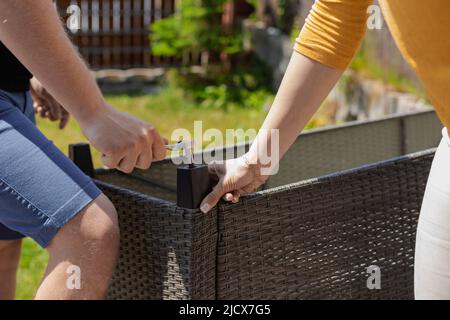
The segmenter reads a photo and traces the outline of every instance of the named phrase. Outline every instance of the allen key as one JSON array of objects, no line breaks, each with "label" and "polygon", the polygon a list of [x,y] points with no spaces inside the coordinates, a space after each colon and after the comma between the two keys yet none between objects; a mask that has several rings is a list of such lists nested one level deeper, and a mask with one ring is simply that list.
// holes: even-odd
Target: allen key
[{"label": "allen key", "polygon": [[165,146],[166,149],[170,151],[182,151],[183,157],[187,160],[187,164],[191,167],[195,166],[194,165],[194,156],[193,152],[194,146],[194,140],[188,141],[190,140],[186,141],[181,140],[173,144],[169,144]]}]

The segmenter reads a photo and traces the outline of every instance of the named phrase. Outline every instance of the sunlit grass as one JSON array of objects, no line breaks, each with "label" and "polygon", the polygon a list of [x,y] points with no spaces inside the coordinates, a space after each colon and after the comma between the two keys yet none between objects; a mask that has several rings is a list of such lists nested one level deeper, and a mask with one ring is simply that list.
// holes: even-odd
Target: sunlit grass
[{"label": "sunlit grass", "polygon": [[47,252],[30,239],[25,239],[23,243],[22,252],[22,256],[17,277],[17,282],[18,284],[16,296],[17,299],[32,299],[44,273],[48,258]]}]

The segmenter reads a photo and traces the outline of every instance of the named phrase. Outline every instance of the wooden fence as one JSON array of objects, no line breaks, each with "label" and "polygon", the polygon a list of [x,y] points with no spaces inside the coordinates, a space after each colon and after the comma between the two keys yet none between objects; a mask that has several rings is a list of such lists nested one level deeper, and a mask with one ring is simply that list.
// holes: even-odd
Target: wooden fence
[{"label": "wooden fence", "polygon": [[75,33],[68,31],[83,57],[87,60],[91,67],[96,70],[109,68],[118,69],[125,69],[143,67],[157,67],[176,63],[176,59],[153,56],[150,51],[149,34],[149,27],[153,22],[174,13],[177,0],[56,0],[56,6],[65,22],[74,13],[67,12],[69,7],[79,8],[79,28]]}]

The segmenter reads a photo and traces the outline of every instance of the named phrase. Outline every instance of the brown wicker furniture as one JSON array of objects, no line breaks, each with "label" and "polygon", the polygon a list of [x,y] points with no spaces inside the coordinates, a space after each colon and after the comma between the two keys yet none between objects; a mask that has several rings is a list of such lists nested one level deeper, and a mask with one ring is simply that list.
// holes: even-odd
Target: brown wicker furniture
[{"label": "brown wicker furniture", "polygon": [[[111,299],[412,299],[415,231],[422,198],[434,151],[418,151],[437,146],[440,138],[440,124],[434,113],[428,112],[392,117],[368,123],[355,123],[328,129],[315,130],[302,135],[281,164],[280,173],[270,179],[264,189],[246,197],[236,204],[222,203],[208,214],[179,207],[175,203],[176,189],[176,168],[169,159],[156,164],[148,171],[136,171],[130,176],[111,170],[96,170],[96,182],[115,204],[119,213],[121,232],[121,254],[109,294]],[[368,290],[366,282],[368,277],[367,266],[378,265],[381,273],[381,290]],[[232,147],[243,150],[247,145]]]}]

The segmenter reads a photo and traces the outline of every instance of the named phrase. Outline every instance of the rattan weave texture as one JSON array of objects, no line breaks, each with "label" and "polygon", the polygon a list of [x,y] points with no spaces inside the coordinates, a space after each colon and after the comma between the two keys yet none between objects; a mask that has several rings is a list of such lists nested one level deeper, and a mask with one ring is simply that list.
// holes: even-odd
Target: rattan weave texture
[{"label": "rattan weave texture", "polygon": [[197,210],[189,210],[177,207],[172,203],[122,188],[97,180],[98,185],[114,204],[118,212],[121,235],[120,255],[118,263],[109,292],[109,298],[114,299],[215,299],[215,274],[217,231],[216,227],[217,209],[205,215]]},{"label": "rattan weave texture", "polygon": [[[208,214],[182,208],[176,206],[176,166],[169,160],[154,164],[148,172],[139,170],[129,176],[110,170],[97,170],[96,182],[118,209],[121,232],[121,245],[120,258],[109,293],[112,299],[413,299],[413,274],[415,231],[423,194],[434,151],[430,150],[406,156],[401,154],[438,146],[440,125],[432,111],[417,114],[314,131],[301,136],[282,163],[279,175],[272,177],[264,190],[245,197],[237,204],[221,204]],[[381,273],[381,290],[368,290],[366,282],[368,277],[367,266],[378,265]],[[241,145],[232,149],[244,149],[249,146]],[[378,161],[395,157],[394,160]]]},{"label": "rattan weave texture", "polygon": [[[416,226],[424,190],[433,156],[433,151],[424,153],[351,171],[258,193],[246,198],[239,204],[221,205],[219,209],[219,233],[217,287],[217,299],[413,299],[413,269]],[[367,286],[367,268],[373,265],[379,267],[381,276],[381,290],[369,290]]]}]

